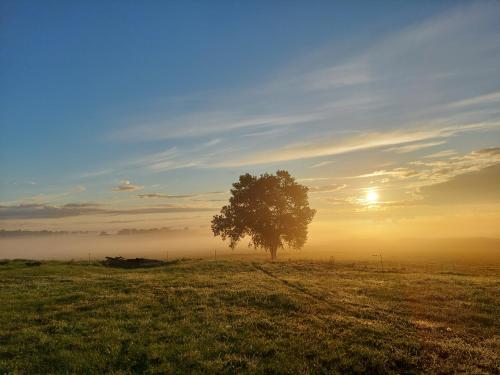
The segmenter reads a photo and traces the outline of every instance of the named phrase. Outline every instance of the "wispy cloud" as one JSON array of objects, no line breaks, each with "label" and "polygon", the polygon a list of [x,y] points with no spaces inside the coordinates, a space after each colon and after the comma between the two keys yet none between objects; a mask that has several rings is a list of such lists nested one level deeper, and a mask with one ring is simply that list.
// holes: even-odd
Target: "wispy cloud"
[{"label": "wispy cloud", "polygon": [[370,72],[370,67],[366,64],[360,61],[326,68],[306,74],[302,77],[302,86],[307,90],[325,90],[370,83],[374,78]]},{"label": "wispy cloud", "polygon": [[128,141],[142,140],[143,141],[153,141],[191,137],[199,137],[204,136],[247,128],[265,128],[279,126],[286,126],[318,120],[322,118],[322,114],[316,113],[278,114],[272,114],[263,116],[241,113],[236,115],[233,111],[229,112],[215,112],[204,112],[186,115],[183,117],[172,119],[160,124],[150,124],[140,125],[116,132],[112,137],[119,140]]},{"label": "wispy cloud", "polygon": [[299,182],[309,182],[322,181],[331,180],[331,178],[329,177],[310,177],[308,178],[300,178],[296,180]]},{"label": "wispy cloud", "polygon": [[330,125],[341,119],[346,109],[350,111],[351,121],[360,122],[351,113],[380,108],[381,112],[389,114],[379,126],[383,127],[385,120],[403,119],[409,113],[414,113],[433,105],[454,103],[447,109],[485,103],[496,103],[499,99],[499,92],[487,93],[471,98],[454,98],[457,92],[471,92],[462,90],[478,80],[487,80],[498,64],[497,57],[493,52],[485,55],[485,51],[496,51],[498,47],[498,31],[494,26],[500,13],[498,7],[488,4],[459,7],[392,33],[374,43],[363,51],[347,59],[341,59],[326,48],[320,59],[307,58],[307,64],[293,63],[283,69],[284,73],[273,81],[261,82],[252,87],[229,93],[207,95],[208,108],[193,108],[190,112],[173,117],[166,115],[163,120],[147,120],[120,130],[111,135],[116,139],[129,140],[154,140],[205,136],[218,133],[225,133],[241,129],[264,130],[268,128],[309,124],[322,127],[326,120]]},{"label": "wispy cloud", "polygon": [[349,178],[378,178],[387,177],[399,179],[412,179],[417,181],[411,186],[418,187],[444,182],[464,173],[476,172],[483,169],[500,163],[500,148],[486,148],[474,151],[464,155],[457,155],[454,151],[453,153],[445,154],[439,158],[430,158],[424,157],[424,160],[420,160],[409,162],[410,167],[399,167],[391,169],[382,169]]},{"label": "wispy cloud", "polygon": [[173,195],[154,193],[151,193],[147,194],[139,194],[138,197],[144,199],[175,199],[190,198],[196,196],[194,195]]},{"label": "wispy cloud", "polygon": [[132,184],[129,180],[122,180],[119,185],[113,188],[112,190],[116,192],[130,192],[142,189],[143,187],[144,186],[136,185]]},{"label": "wispy cloud", "polygon": [[193,194],[171,194],[153,193],[139,194],[138,197],[144,199],[180,199],[200,197],[214,195],[224,194],[227,192],[221,191],[213,191],[209,192],[205,192]]},{"label": "wispy cloud", "polygon": [[148,170],[155,172],[167,171],[184,168],[195,167],[200,163],[192,158],[200,153],[198,152],[221,142],[218,139],[215,144],[211,141],[203,145],[194,147],[194,148],[187,150],[182,150],[177,147],[171,147],[163,151],[144,155],[140,157],[126,161],[124,166],[131,167],[139,167],[142,169],[146,168]]},{"label": "wispy cloud", "polygon": [[452,156],[454,156],[457,154],[456,151],[452,150],[444,150],[428,155],[427,155],[422,158],[428,159],[437,158],[444,158]]},{"label": "wispy cloud", "polygon": [[493,122],[491,123],[482,123],[470,124],[440,128],[433,128],[408,130],[404,131],[400,130],[383,133],[373,133],[345,139],[337,141],[333,139],[326,141],[324,135],[321,139],[317,139],[307,142],[303,142],[297,145],[290,145],[277,150],[250,156],[246,158],[226,161],[215,164],[214,167],[231,167],[269,163],[311,158],[335,155],[370,149],[396,145],[403,145],[414,142],[432,139],[449,137],[466,132],[497,128],[500,126],[500,122]]},{"label": "wispy cloud", "polygon": [[332,160],[327,160],[329,161],[323,161],[312,165],[308,168],[319,168],[336,162]]},{"label": "wispy cloud", "polygon": [[281,133],[286,129],[282,128],[270,128],[272,129],[267,129],[265,130],[252,132],[243,134],[242,137],[261,137],[274,136],[278,133]]},{"label": "wispy cloud", "polygon": [[403,153],[409,153],[423,149],[433,147],[444,144],[447,142],[445,141],[437,141],[435,142],[419,143],[389,148],[384,151],[390,152]]},{"label": "wispy cloud", "polygon": [[470,106],[475,105],[492,104],[496,103],[500,103],[500,92],[494,92],[487,94],[478,96],[462,100],[454,102],[448,105],[451,108],[457,108]]},{"label": "wispy cloud", "polygon": [[22,197],[18,199],[7,202],[0,203],[9,204],[14,204],[18,203],[25,204],[36,204],[42,202],[53,202],[62,200],[67,198],[72,195],[81,193],[86,191],[86,186],[80,185],[72,188],[66,191],[59,193],[42,193],[35,195]]},{"label": "wispy cloud", "polygon": [[[234,92],[212,92],[199,102],[204,104],[177,115],[155,113],[153,120],[146,115],[144,120],[124,126],[110,136],[114,140],[167,142],[169,146],[165,151],[146,155],[130,162],[134,166],[154,172],[162,172],[185,168],[214,168],[237,167],[329,156],[384,147],[395,153],[408,153],[444,144],[459,135],[498,127],[498,113],[495,109],[500,93],[489,88],[500,61],[498,43],[500,33],[496,25],[500,8],[489,4],[462,6],[389,34],[348,58],[340,58],[326,47],[319,58],[308,58],[306,63],[292,62],[275,80],[257,83],[253,87],[241,88]],[[318,169],[330,161],[320,161],[310,166]],[[474,96],[470,96],[471,87],[475,87]],[[354,132],[355,136],[348,137],[346,132]],[[170,145],[181,138],[174,148]]]},{"label": "wispy cloud", "polygon": [[327,193],[336,192],[344,189],[348,186],[345,184],[329,184],[331,185],[326,185],[314,187],[309,187],[309,192],[314,193]]},{"label": "wispy cloud", "polygon": [[414,168],[419,168],[419,178],[426,184],[444,182],[457,176],[465,173],[476,172],[480,170],[500,163],[500,147],[486,148],[477,150],[464,155],[460,155],[452,156],[444,160],[435,160],[429,159],[415,161],[410,163]]},{"label": "wispy cloud", "polygon": [[409,178],[418,176],[420,172],[410,169],[401,167],[390,170],[379,170],[369,173],[352,177],[355,178],[364,178],[383,177],[387,176],[401,178]]},{"label": "wispy cloud", "polygon": [[222,140],[219,138],[214,138],[216,139],[212,139],[204,144],[205,147],[209,147],[219,144]]},{"label": "wispy cloud", "polygon": [[450,204],[466,204],[489,203],[497,203],[499,199],[500,175],[500,164],[496,164],[478,170],[460,174],[455,176],[444,182],[430,185],[422,187],[419,191],[422,198],[420,203],[437,205]]},{"label": "wispy cloud", "polygon": [[139,207],[118,209],[106,207],[104,205],[93,203],[72,203],[64,205],[50,205],[39,203],[41,204],[26,204],[6,206],[0,206],[0,220],[46,219],[51,218],[55,219],[69,217],[91,215],[136,215],[193,212],[214,211],[214,208],[204,207],[193,207],[177,205],[166,205],[151,207]]},{"label": "wispy cloud", "polygon": [[98,205],[89,203],[72,204],[57,206],[40,203],[32,203],[30,204],[25,204],[5,206],[0,206],[0,220],[24,219],[52,218],[74,216],[98,212],[101,210]]}]

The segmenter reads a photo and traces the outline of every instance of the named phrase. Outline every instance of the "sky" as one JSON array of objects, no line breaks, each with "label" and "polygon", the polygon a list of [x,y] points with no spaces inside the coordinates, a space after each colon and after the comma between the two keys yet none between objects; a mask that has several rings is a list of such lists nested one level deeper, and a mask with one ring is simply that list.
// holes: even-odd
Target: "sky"
[{"label": "sky", "polygon": [[243,173],[257,174],[285,169],[310,188],[310,205],[318,211],[311,227],[311,236],[500,237],[500,3],[496,1],[343,2],[321,1],[175,1],[2,1],[0,10],[0,229],[59,230],[118,230],[122,228],[184,227],[209,228],[211,218],[228,199],[230,186]]}]

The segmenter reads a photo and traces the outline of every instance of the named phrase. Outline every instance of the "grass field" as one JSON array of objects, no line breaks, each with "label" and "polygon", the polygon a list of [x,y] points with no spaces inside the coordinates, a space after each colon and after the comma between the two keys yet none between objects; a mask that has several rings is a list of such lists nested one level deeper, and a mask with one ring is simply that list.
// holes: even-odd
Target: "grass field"
[{"label": "grass field", "polygon": [[304,373],[500,373],[500,331],[500,286],[499,269],[494,267],[444,267],[387,265],[383,273],[376,263],[332,264],[327,262],[297,261],[273,263],[244,260],[185,260],[158,268],[127,270],[106,268],[97,264],[47,262],[37,267],[29,267],[19,261],[0,265],[0,374],[87,373],[91,374],[160,373]]}]

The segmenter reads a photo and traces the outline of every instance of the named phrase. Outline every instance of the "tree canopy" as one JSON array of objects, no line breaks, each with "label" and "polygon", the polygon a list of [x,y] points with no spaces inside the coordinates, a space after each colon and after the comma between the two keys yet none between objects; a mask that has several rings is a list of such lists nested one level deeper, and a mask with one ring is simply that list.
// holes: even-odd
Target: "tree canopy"
[{"label": "tree canopy", "polygon": [[270,251],[272,260],[276,258],[277,249],[287,245],[294,248],[301,248],[307,240],[307,227],[314,217],[315,210],[310,208],[308,200],[308,188],[298,183],[287,171],[280,170],[273,174],[263,174],[259,177],[248,174],[241,175],[238,182],[234,183],[228,205],[223,206],[219,215],[215,215],[212,220],[212,230],[215,236],[220,236],[224,240],[229,239],[231,248],[235,247],[239,240],[248,235],[251,241],[251,245]]}]

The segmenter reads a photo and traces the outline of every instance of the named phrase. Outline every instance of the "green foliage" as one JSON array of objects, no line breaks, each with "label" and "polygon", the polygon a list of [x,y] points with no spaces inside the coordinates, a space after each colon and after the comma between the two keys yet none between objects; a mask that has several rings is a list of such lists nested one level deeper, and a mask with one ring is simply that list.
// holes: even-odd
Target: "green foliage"
[{"label": "green foliage", "polygon": [[301,248],[307,240],[307,227],[315,215],[315,211],[309,207],[307,192],[308,188],[297,183],[293,177],[286,171],[277,171],[275,175],[266,173],[258,177],[249,174],[241,175],[238,182],[234,183],[229,204],[223,207],[220,215],[213,216],[212,225],[212,230],[215,236],[221,236],[223,240],[230,239],[230,247],[234,248],[240,239],[247,235],[250,236],[252,245],[263,248],[270,251],[273,259],[276,255],[276,250],[286,245],[296,248]]}]

